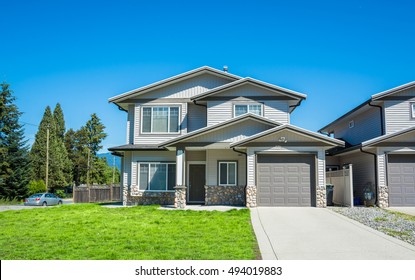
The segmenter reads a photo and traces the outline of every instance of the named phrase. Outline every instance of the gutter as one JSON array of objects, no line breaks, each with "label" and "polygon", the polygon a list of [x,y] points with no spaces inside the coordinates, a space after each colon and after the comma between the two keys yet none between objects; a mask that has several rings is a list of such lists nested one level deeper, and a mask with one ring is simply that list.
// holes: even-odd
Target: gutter
[{"label": "gutter", "polygon": [[198,106],[201,106],[207,108],[207,105],[202,104],[198,104],[196,100],[193,100],[193,103]]},{"label": "gutter", "polygon": [[[246,163],[247,165],[247,153],[236,149],[237,148],[232,148],[233,151],[237,153],[243,154],[245,155]],[[247,188],[248,180],[247,180],[248,178],[246,178],[246,183],[244,187],[244,193],[245,207],[246,205],[246,198]],[[247,171],[249,170],[246,170],[246,176],[248,177],[247,174],[248,176]]]},{"label": "gutter", "polygon": [[375,205],[379,204],[378,203],[378,171],[377,158],[377,154],[366,151],[364,151],[362,145],[360,145],[360,150],[363,154],[364,153],[375,156],[374,157],[375,175]]}]

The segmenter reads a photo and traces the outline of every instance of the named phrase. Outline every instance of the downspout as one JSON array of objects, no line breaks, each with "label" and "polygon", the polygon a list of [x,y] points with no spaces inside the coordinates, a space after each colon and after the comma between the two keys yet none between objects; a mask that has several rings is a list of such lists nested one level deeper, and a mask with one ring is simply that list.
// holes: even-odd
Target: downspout
[{"label": "downspout", "polygon": [[[247,161],[248,163],[247,157],[247,153],[239,150],[236,150],[236,148],[232,148],[234,152],[242,154],[246,155],[245,156],[246,162],[246,167],[247,165]],[[246,204],[246,196],[247,188],[248,178],[246,178],[246,183],[244,187],[244,192],[245,206]],[[246,177],[248,177],[248,170],[246,170]]]},{"label": "downspout", "polygon": [[296,108],[296,107],[300,106],[302,101],[303,101],[303,99],[299,99],[301,100],[295,105],[290,105],[289,108],[293,108],[293,110],[292,110],[293,112]]},{"label": "downspout", "polygon": [[372,101],[370,101],[369,100],[368,105],[372,107],[376,107],[380,109],[380,113],[381,125],[381,135],[384,135],[384,122],[383,111],[383,107],[378,105],[371,104]]},{"label": "downspout", "polygon": [[366,151],[364,151],[362,145],[360,145],[360,151],[363,153],[370,154],[368,155],[373,155],[374,157],[375,175],[375,205],[379,204],[378,203],[378,171],[377,158],[377,154]]}]

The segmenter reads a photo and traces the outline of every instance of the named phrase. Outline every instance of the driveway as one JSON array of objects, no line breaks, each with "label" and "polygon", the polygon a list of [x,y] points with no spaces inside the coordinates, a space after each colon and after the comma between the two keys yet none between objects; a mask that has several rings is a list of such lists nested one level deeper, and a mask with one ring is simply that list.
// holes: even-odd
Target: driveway
[{"label": "driveway", "polygon": [[263,259],[298,260],[379,260],[390,260],[395,259],[399,260],[410,259],[415,260],[415,247],[405,242],[395,239],[327,209],[308,207],[297,208],[287,207],[259,207],[251,209],[251,217],[253,226],[259,245]]}]

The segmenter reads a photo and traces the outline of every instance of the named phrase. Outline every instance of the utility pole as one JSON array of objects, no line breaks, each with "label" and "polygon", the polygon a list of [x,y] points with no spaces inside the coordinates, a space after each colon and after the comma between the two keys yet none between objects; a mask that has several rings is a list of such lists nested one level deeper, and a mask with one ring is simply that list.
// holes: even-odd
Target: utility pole
[{"label": "utility pole", "polygon": [[47,128],[47,132],[46,147],[46,171],[45,180],[46,190],[48,193],[48,177],[49,161],[49,128]]},{"label": "utility pole", "polygon": [[88,146],[88,152],[87,167],[87,183],[88,187],[90,184],[89,185],[89,180],[90,164],[90,149]]},{"label": "utility pole", "polygon": [[114,186],[115,178],[115,157],[113,154],[113,170],[112,183]]}]

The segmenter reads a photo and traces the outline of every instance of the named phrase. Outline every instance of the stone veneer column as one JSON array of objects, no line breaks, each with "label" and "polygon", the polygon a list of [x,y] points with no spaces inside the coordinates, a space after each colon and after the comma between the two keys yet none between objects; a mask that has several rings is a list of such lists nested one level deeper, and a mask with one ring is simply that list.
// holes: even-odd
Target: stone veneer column
[{"label": "stone veneer column", "polygon": [[316,186],[316,207],[321,208],[325,208],[326,206],[326,186]]},{"label": "stone veneer column", "polygon": [[127,206],[128,205],[128,201],[129,187],[126,185],[124,185],[122,189],[122,200],[123,206]]},{"label": "stone veneer column", "polygon": [[174,186],[175,192],[174,206],[175,208],[184,209],[186,206],[186,186],[176,186],[175,188]]},{"label": "stone veneer column", "polygon": [[246,187],[246,207],[250,208],[257,207],[257,190],[256,186],[252,186],[252,185]]},{"label": "stone veneer column", "polygon": [[389,207],[389,201],[388,186],[380,186],[378,192],[378,206],[382,208],[384,208]]}]

